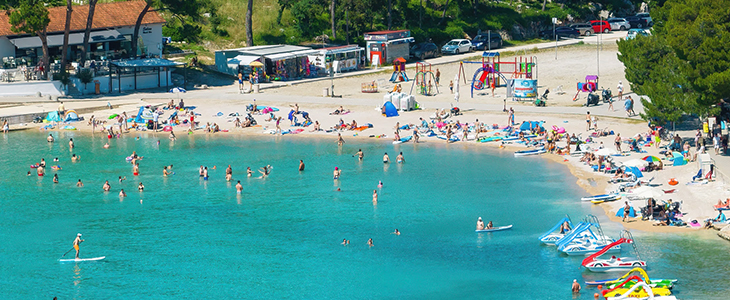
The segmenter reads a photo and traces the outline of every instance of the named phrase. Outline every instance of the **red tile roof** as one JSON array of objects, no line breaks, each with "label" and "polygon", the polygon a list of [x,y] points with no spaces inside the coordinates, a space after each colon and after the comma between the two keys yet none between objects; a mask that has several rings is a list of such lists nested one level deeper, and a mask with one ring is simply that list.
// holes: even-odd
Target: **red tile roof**
[{"label": "red tile roof", "polygon": [[[127,2],[98,3],[95,9],[92,29],[97,29],[127,26],[134,26],[139,15],[146,5],[145,1],[125,1]],[[66,8],[65,6],[49,8],[49,12],[50,22],[47,29],[48,33],[64,32]],[[71,31],[76,31],[85,30],[89,7],[87,4],[82,6],[73,6],[72,18],[70,27]],[[9,22],[9,18],[5,11],[0,11],[0,36],[16,35],[11,29]],[[157,24],[166,22],[158,13],[150,9],[146,14],[141,24]]]}]

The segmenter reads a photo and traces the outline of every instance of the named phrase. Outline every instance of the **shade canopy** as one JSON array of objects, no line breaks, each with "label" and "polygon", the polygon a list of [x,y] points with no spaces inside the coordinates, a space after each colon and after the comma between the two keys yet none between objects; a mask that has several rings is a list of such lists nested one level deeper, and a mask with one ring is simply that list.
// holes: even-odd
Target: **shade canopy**
[{"label": "shade canopy", "polygon": [[[124,36],[116,30],[105,30],[103,31],[91,32],[89,39],[89,43],[100,43],[112,41],[118,41],[125,40]],[[41,40],[38,36],[33,36],[29,37],[25,37],[10,39],[8,40],[12,43],[19,49],[39,48],[43,46]],[[49,47],[57,47],[63,45],[63,34],[56,34],[47,36],[47,42]],[[84,33],[73,33],[69,35],[69,45],[79,45],[83,44]]]}]

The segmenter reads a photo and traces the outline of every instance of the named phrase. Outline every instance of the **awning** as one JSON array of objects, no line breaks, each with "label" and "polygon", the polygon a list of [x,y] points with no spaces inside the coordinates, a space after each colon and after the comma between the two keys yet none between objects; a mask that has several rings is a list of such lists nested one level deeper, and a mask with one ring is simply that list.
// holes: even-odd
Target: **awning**
[{"label": "awning", "polygon": [[261,58],[260,56],[244,55],[239,55],[232,58],[227,61],[227,64],[232,65],[234,64],[239,65],[248,66],[251,62],[259,60]]},{"label": "awning", "polygon": [[110,64],[120,68],[145,67],[171,67],[185,65],[185,63],[178,62],[170,60],[158,58],[148,58],[146,59],[132,59],[116,61],[111,61]]},{"label": "awning", "polygon": [[[116,30],[107,30],[103,31],[90,32],[89,43],[100,43],[104,42],[125,40],[125,37]],[[28,37],[9,39],[9,41],[15,45],[19,49],[38,48],[42,47],[41,39],[37,36],[31,36],[33,37]],[[64,34],[55,34],[47,36],[47,42],[49,47],[56,47],[63,45]],[[69,35],[69,45],[79,45],[83,44],[84,33],[73,33]]]}]

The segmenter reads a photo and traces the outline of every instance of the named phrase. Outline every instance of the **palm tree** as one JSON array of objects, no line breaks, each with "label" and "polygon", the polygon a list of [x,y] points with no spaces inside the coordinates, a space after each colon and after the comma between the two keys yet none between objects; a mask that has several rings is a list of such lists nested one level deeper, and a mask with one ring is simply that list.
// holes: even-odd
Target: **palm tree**
[{"label": "palm tree", "polygon": [[246,34],[247,46],[250,46],[249,47],[254,45],[253,39],[252,26],[252,16],[253,4],[253,0],[248,0],[248,4],[247,9],[245,22],[246,30]]},{"label": "palm tree", "polygon": [[331,0],[330,8],[331,22],[332,39],[336,39],[336,33],[335,14],[336,0]]},{"label": "palm tree", "polygon": [[99,0],[89,0],[89,4],[87,20],[86,26],[83,39],[83,47],[82,51],[81,64],[84,64],[87,57],[87,52],[89,47],[89,43],[90,33],[92,28],[94,12],[95,12],[95,7],[98,1]]}]

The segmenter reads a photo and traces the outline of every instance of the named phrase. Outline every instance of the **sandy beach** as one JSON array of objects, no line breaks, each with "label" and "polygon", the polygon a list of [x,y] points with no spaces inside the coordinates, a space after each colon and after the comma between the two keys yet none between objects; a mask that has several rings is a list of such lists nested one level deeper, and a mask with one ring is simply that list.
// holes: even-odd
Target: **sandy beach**
[{"label": "sandy beach", "polygon": [[[459,81],[460,98],[457,103],[447,86],[461,68],[459,62],[437,66],[442,74],[440,94],[433,96],[415,96],[422,109],[408,112],[400,112],[400,116],[387,118],[382,116],[379,108],[387,91],[394,86],[389,82],[375,94],[360,93],[361,83],[386,81],[390,76],[390,71],[355,77],[339,78],[334,81],[335,92],[343,98],[322,98],[322,89],[330,85],[329,81],[312,82],[265,90],[259,94],[239,94],[238,87],[233,85],[225,87],[189,92],[183,96],[186,106],[195,106],[196,120],[200,127],[215,123],[225,132],[209,133],[200,128],[191,134],[233,134],[273,136],[267,132],[275,128],[275,122],[265,120],[269,115],[253,115],[259,125],[249,128],[235,128],[234,123],[235,117],[228,114],[238,113],[242,121],[246,114],[246,105],[252,103],[279,108],[275,115],[282,118],[282,130],[303,128],[290,126],[287,114],[295,104],[321,124],[322,129],[330,129],[341,120],[345,123],[357,122],[358,126],[372,123],[372,128],[361,131],[339,131],[345,140],[366,139],[389,144],[393,138],[396,124],[420,124],[420,118],[427,119],[438,109],[458,106],[463,114],[450,117],[447,121],[469,123],[497,124],[501,127],[507,124],[508,114],[502,111],[503,106],[515,108],[517,125],[523,121],[544,121],[545,128],[549,130],[552,126],[563,127],[568,135],[579,134],[584,142],[592,131],[586,131],[585,114],[589,111],[596,116],[598,128],[619,133],[625,138],[649,131],[647,124],[636,116],[627,118],[623,110],[623,100],[614,104],[616,110],[612,111],[603,103],[596,107],[584,108],[586,93],[580,93],[580,100],[572,101],[576,92],[575,85],[587,75],[596,75],[596,45],[578,45],[559,49],[557,61],[554,52],[546,51],[522,54],[539,62],[537,73],[540,94],[545,87],[551,90],[547,108],[534,107],[531,102],[505,101],[505,88],[496,88],[495,96],[476,94],[472,99],[468,94],[469,86]],[[706,219],[718,216],[712,205],[730,196],[723,187],[725,181],[720,177],[708,184],[686,185],[699,168],[695,161],[683,166],[672,167],[670,161],[664,161],[664,170],[644,173],[644,179],[653,178],[651,182],[659,190],[675,189],[674,193],[664,194],[656,201],[671,199],[680,203],[684,221],[696,220],[701,223]],[[603,194],[617,190],[618,185],[607,183],[611,175],[593,171],[589,166],[580,161],[580,156],[544,154],[545,159],[567,166],[587,195]],[[599,94],[601,87],[611,88],[616,97],[616,85],[622,80],[625,90],[624,95],[631,95],[638,101],[638,97],[630,92],[630,88],[624,77],[624,67],[616,58],[617,50],[615,43],[607,43],[599,53],[600,69]],[[136,114],[140,105],[162,106],[173,99],[150,93],[142,98],[109,101],[123,104],[112,109],[101,109],[81,115],[87,120],[93,115],[107,125],[114,125],[109,116],[126,112],[130,117]],[[448,147],[488,147],[494,150],[510,152],[524,150],[524,146],[496,142],[478,143],[471,141],[450,143]],[[649,231],[674,232],[690,230],[671,226],[653,226],[655,221],[642,221],[637,218],[623,224],[627,228]],[[641,147],[646,153],[626,152],[612,158],[619,163],[651,155],[661,157],[659,147]],[[310,125],[302,133],[275,138],[311,137],[331,140],[335,146],[338,132],[313,131]],[[625,198],[614,202],[600,204],[611,220],[621,222],[620,218],[612,216],[624,205]],[[615,134],[592,139],[589,143],[594,150],[602,143],[607,148],[613,148]],[[79,131],[90,132],[92,128],[86,121],[71,124]],[[465,64],[465,76],[470,80],[476,68],[474,64]],[[645,199],[629,202],[638,211],[647,204]],[[421,143],[447,143],[441,139],[421,137]],[[183,135],[190,126],[181,125],[173,130],[178,136]],[[344,115],[329,114],[341,106],[350,112]],[[670,187],[667,183],[672,177],[679,181],[678,185]],[[75,109],[76,102],[66,102],[66,109]],[[168,132],[158,132],[159,139],[167,138]],[[159,120],[167,120],[171,112],[166,111]],[[410,83],[403,83],[404,93],[410,90]],[[556,145],[563,148],[567,143],[562,138]],[[44,124],[26,124],[20,127],[39,127]],[[504,56],[501,61],[514,61],[514,57]],[[143,132],[132,130],[124,133],[133,135]],[[560,85],[564,93],[559,95],[555,91]],[[410,132],[403,131],[400,136],[410,136]],[[406,147],[419,147],[411,142]],[[637,103],[637,114],[642,107]],[[629,147],[623,143],[624,151]],[[409,75],[416,71],[408,70]]]}]

